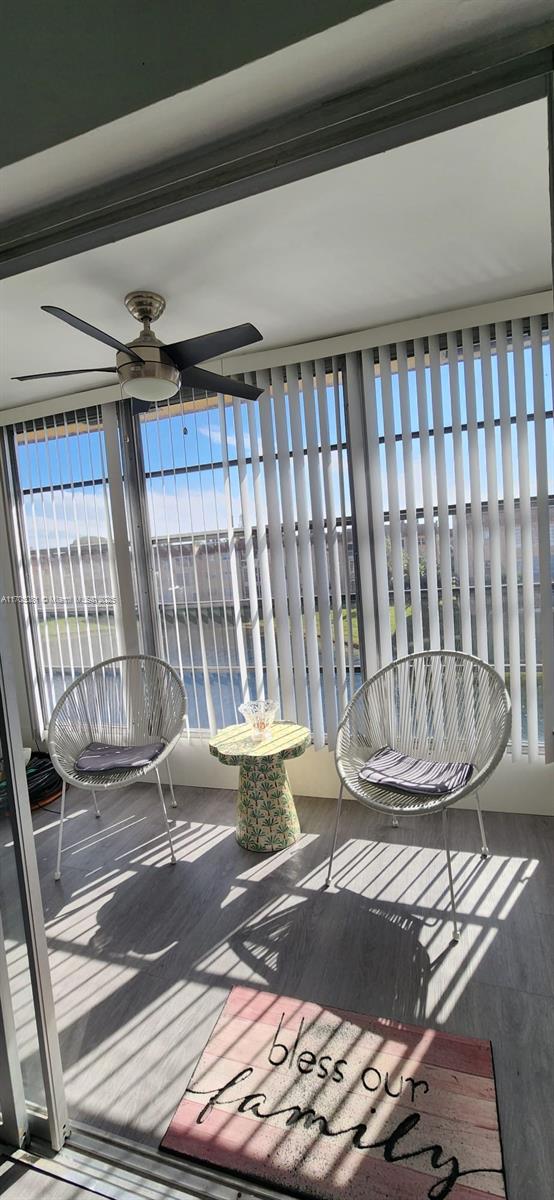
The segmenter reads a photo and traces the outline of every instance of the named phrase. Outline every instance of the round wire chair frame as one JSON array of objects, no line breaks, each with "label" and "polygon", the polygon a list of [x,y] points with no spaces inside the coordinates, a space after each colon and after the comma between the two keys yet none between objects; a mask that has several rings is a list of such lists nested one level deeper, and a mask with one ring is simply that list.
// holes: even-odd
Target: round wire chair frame
[{"label": "round wire chair frame", "polygon": [[[116,656],[91,666],[70,684],[56,703],[49,722],[47,737],[48,749],[53,765],[63,781],[57,861],[55,878],[60,879],[64,814],[67,784],[92,792],[96,817],[100,817],[96,793],[126,787],[154,770],[161,803],[172,862],[176,862],[159,773],[159,766],[167,760],[180,738],[184,728],[188,728],[186,695],[183,684],[174,668],[162,659],[153,655],[134,654]],[[116,672],[118,665],[140,671],[143,676],[143,691],[142,696],[128,690],[125,697],[135,716],[134,724],[139,726],[138,739],[123,719],[116,727],[108,721],[99,721],[100,707],[96,706],[94,714],[87,713],[83,699],[82,714],[79,710],[80,692],[97,700],[92,682],[98,677],[103,678],[111,668]],[[163,743],[163,748],[153,760],[142,765],[129,768],[116,768],[100,773],[78,771],[74,763],[87,745],[94,741],[125,745],[129,744],[140,745],[157,741]],[[173,808],[177,807],[168,762],[166,763]],[[146,702],[148,681],[155,701],[148,710]],[[163,705],[165,680],[170,682],[171,690],[166,692],[167,707]],[[72,709],[73,722],[67,722],[68,711]],[[60,721],[65,712],[65,727]]]},{"label": "round wire chair frame", "polygon": [[[335,747],[335,763],[340,780],[349,793],[362,803],[381,812],[415,812],[419,815],[442,810],[479,788],[493,772],[503,756],[509,739],[511,728],[511,701],[504,682],[492,666],[477,657],[463,652],[440,650],[431,650],[414,653],[395,660],[383,667],[362,684],[350,701],[338,726]],[[395,792],[393,788],[385,789],[390,798],[382,801],[372,797],[371,792],[380,790],[377,785],[367,784],[358,788],[352,786],[352,781],[345,772],[342,760],[343,733],[347,729],[352,713],[367,693],[376,687],[381,679],[404,665],[434,659],[445,659],[470,663],[488,676],[497,687],[504,711],[498,733],[496,750],[477,772],[473,772],[467,783],[444,797],[433,797],[432,801],[424,806],[421,795],[409,809],[404,796],[412,794]],[[371,747],[373,752],[381,748],[382,744]],[[429,761],[447,761],[432,758]]]},{"label": "round wire chair frame", "polygon": [[[447,826],[447,811],[450,806],[471,793],[475,794],[481,838],[481,854],[487,858],[488,853],[478,789],[492,773],[502,758],[509,740],[511,725],[511,701],[504,681],[491,665],[472,655],[457,651],[429,650],[401,657],[384,666],[360,687],[350,701],[338,726],[335,750],[335,762],[340,781],[334,835],[327,876],[327,887],[332,883],[332,867],[337,838],[344,790],[367,807],[393,816],[393,825],[398,825],[397,815],[426,815],[441,811],[453,915],[453,940],[459,940]],[[412,669],[424,663],[421,699],[428,699],[426,672],[427,665],[441,659],[441,672],[434,682],[435,691],[443,681],[445,661],[453,664],[452,673],[454,688],[459,684],[456,669],[458,664],[471,664],[471,672],[462,666],[461,686],[466,689],[465,697],[471,709],[471,690],[478,678],[478,694],[484,693],[487,679],[488,711],[491,717],[491,729],[482,739],[488,749],[465,784],[445,795],[409,793],[359,780],[358,773],[365,760],[385,745],[433,762],[450,761],[456,758],[474,762],[472,745],[468,736],[465,747],[461,733],[447,748],[444,734],[442,754],[429,753],[429,741],[434,740],[427,735],[427,753],[418,753],[418,744],[412,745],[407,735],[402,746],[394,745],[394,738],[389,739],[385,730],[386,696],[381,696],[381,727],[377,718],[373,721],[374,745],[368,736],[363,748],[366,759],[347,755],[353,739],[349,734],[353,716],[360,708],[368,710],[367,697],[372,692],[378,693],[384,677],[397,678],[405,669],[407,680]],[[406,720],[428,726],[429,709],[425,708],[415,717],[409,703],[402,705]],[[444,695],[439,687],[438,698],[443,707],[450,694]],[[389,704],[389,718],[398,714]],[[375,735],[375,729],[383,729],[380,737]],[[484,713],[479,716],[482,728],[484,717],[488,714]],[[395,723],[391,719],[388,734]],[[459,704],[460,696],[453,693]],[[473,729],[475,735],[476,723],[474,718]],[[367,731],[371,728],[368,718]],[[490,702],[494,695],[495,705]]]}]

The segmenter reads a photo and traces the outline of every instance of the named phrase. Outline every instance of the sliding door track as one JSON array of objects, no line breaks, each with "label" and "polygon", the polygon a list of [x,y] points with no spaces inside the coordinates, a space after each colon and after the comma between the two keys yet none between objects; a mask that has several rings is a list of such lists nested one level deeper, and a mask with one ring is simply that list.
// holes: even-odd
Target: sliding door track
[{"label": "sliding door track", "polygon": [[174,1157],[128,1139],[112,1136],[77,1122],[72,1124],[70,1138],[58,1154],[34,1140],[28,1149],[11,1151],[11,1159],[45,1175],[74,1185],[111,1200],[208,1200],[287,1200],[291,1200],[286,1194],[263,1184],[233,1176],[224,1171]]}]

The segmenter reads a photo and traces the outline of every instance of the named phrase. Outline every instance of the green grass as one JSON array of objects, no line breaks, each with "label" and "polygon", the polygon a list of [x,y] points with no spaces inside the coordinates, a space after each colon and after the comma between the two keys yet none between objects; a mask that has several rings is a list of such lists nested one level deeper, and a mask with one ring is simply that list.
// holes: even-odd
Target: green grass
[{"label": "green grass", "polygon": [[[359,640],[358,619],[357,612],[353,611],[351,615],[352,635],[352,642],[354,651],[359,649]],[[343,638],[346,645],[348,643],[349,629],[349,625],[347,612],[343,609],[342,614]],[[319,611],[316,611],[316,627],[318,640],[320,636],[320,616]],[[333,641],[335,640],[333,636]]]},{"label": "green grass", "polygon": [[103,614],[97,620],[91,616],[90,620],[82,616],[50,617],[45,622],[41,620],[40,625],[43,631],[45,628],[49,639],[57,641],[59,637],[63,639],[81,634],[83,638],[87,636],[87,628],[92,636],[107,635],[113,627]]}]

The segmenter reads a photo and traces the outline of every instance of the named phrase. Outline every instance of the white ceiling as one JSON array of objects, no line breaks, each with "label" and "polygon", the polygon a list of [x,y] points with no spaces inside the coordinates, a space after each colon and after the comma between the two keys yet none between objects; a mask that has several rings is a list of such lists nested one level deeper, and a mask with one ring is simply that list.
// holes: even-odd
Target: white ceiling
[{"label": "white ceiling", "polygon": [[113,364],[112,352],[40,311],[40,304],[58,304],[127,342],[139,331],[122,304],[127,290],[143,287],[160,291],[167,297],[167,311],[156,329],[165,342],[248,320],[258,325],[264,335],[264,347],[283,346],[455,308],[543,290],[551,287],[546,106],[542,101],[459,129],[70,258],[7,280],[1,286],[3,314],[0,388],[3,408],[109,384],[109,375],[22,384],[10,382],[11,374]]}]

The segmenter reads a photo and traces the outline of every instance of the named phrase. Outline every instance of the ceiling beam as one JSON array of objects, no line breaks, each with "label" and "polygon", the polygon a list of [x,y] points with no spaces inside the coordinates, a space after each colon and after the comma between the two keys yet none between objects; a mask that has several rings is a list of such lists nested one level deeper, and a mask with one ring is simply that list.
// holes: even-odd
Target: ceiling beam
[{"label": "ceiling beam", "polygon": [[0,166],[6,166],[193,88],[292,46],[384,4],[386,0],[328,0],[302,4],[295,0],[279,0],[279,4],[265,4],[261,20],[260,0],[247,0],[226,4],[218,0],[162,0],[156,4],[130,0],[98,0],[89,7],[73,0],[58,0],[53,6],[33,0],[19,0],[7,8],[2,21],[2,69],[0,73],[0,113],[14,113],[13,119],[4,120],[0,148]]},{"label": "ceiling beam", "polygon": [[285,118],[272,120],[237,138],[223,140],[204,149],[177,157],[162,165],[102,185],[0,226],[0,279],[301,179],[545,97],[554,59],[554,20],[532,29],[452,56],[376,85],[366,85],[307,107]]}]

